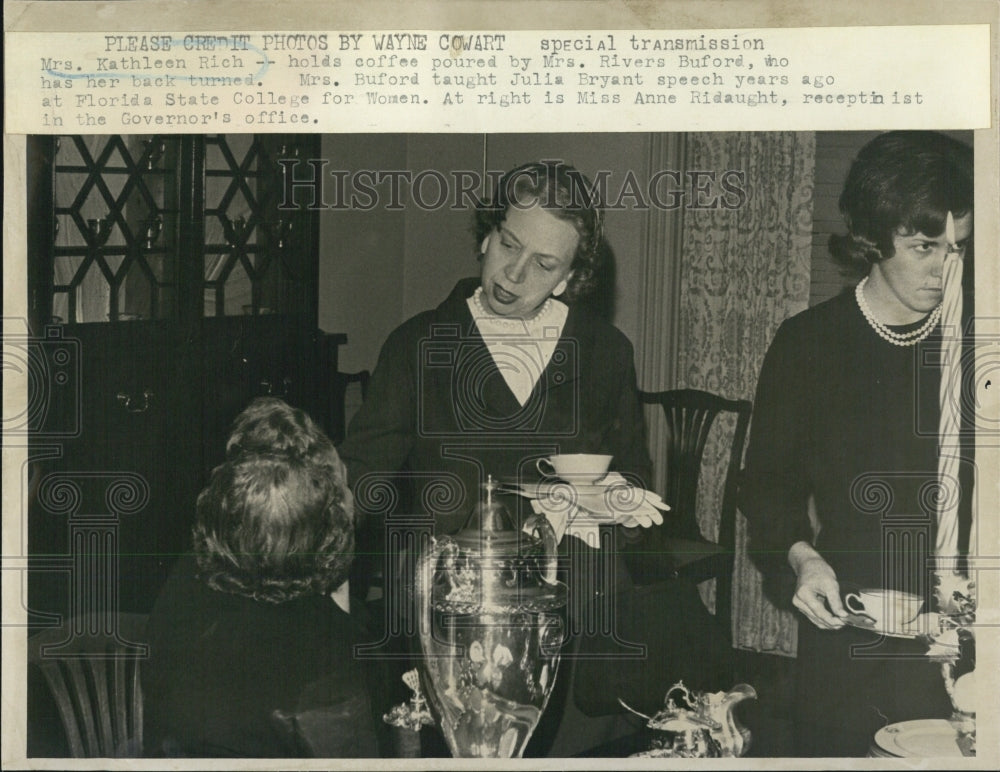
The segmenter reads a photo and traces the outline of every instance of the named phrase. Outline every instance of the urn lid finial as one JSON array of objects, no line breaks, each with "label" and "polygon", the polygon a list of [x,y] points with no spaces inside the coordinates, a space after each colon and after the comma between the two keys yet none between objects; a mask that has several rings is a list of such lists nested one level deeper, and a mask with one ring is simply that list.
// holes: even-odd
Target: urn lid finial
[{"label": "urn lid finial", "polygon": [[454,536],[458,542],[470,546],[474,545],[485,552],[490,552],[498,547],[510,545],[512,548],[524,539],[519,536],[514,517],[500,498],[501,485],[489,474],[486,480],[481,486],[481,496],[462,529]]}]

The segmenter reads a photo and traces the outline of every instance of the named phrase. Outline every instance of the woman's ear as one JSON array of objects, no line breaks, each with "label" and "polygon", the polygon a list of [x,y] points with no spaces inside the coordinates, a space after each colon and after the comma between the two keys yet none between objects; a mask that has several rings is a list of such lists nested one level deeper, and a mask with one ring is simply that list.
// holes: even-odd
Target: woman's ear
[{"label": "woman's ear", "polygon": [[488,248],[490,241],[490,235],[487,235],[483,240],[481,244],[480,251],[481,254],[485,254]]}]

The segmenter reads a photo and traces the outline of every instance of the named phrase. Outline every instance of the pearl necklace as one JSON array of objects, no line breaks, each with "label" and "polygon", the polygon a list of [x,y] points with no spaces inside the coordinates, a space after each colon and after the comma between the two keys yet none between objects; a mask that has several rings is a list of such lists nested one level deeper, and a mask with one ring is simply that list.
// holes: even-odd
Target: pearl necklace
[{"label": "pearl necklace", "polygon": [[522,407],[528,404],[537,383],[551,360],[560,339],[568,314],[568,307],[560,301],[549,298],[533,317],[526,319],[498,316],[486,311],[481,287],[466,302],[478,330],[493,360],[514,396]]},{"label": "pearl necklace", "polygon": [[481,316],[493,323],[497,323],[501,326],[522,329],[528,325],[540,323],[552,311],[553,301],[552,297],[548,297],[536,314],[526,320],[519,317],[505,317],[496,314],[487,309],[482,299],[483,290],[481,286],[475,292],[473,298]]},{"label": "pearl necklace", "polygon": [[868,305],[863,292],[864,287],[869,277],[865,277],[856,287],[855,296],[859,307],[865,318],[876,333],[889,343],[900,346],[910,346],[922,341],[927,338],[940,319],[942,308],[940,303],[931,311],[924,323],[918,329],[905,333],[897,333],[878,320]]}]

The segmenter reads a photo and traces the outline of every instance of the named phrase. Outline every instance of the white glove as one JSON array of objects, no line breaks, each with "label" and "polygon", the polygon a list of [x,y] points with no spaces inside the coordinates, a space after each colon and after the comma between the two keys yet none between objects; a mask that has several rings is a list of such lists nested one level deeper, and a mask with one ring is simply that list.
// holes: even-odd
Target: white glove
[{"label": "white glove", "polygon": [[600,548],[599,526],[603,524],[618,524],[628,527],[649,527],[663,523],[661,511],[670,509],[656,493],[629,485],[619,473],[611,472],[594,485],[578,485],[562,482],[543,483],[521,487],[520,494],[530,498],[533,510],[537,513],[544,513],[554,529],[558,542],[567,533],[584,541],[594,548]]}]

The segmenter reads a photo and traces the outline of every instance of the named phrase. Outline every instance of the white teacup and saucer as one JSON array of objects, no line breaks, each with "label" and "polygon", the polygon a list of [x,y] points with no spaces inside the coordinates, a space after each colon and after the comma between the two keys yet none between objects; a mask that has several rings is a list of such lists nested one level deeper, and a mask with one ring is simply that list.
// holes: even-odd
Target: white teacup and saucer
[{"label": "white teacup and saucer", "polygon": [[566,482],[571,483],[577,488],[597,485],[607,474],[613,456],[600,454],[575,453],[573,454],[558,454],[547,457],[539,458],[536,462],[536,470],[544,477],[556,477]]},{"label": "white teacup and saucer", "polygon": [[846,620],[848,624],[883,635],[895,637],[914,638],[921,633],[923,625],[919,624],[924,603],[924,599],[917,595],[898,590],[890,589],[872,588],[849,593],[844,598],[844,607],[850,614]]}]

